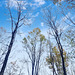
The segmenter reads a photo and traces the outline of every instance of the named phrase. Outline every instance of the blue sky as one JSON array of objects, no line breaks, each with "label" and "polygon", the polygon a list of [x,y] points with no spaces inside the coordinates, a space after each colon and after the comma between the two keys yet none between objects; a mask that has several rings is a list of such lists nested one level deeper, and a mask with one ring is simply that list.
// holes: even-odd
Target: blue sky
[{"label": "blue sky", "polygon": [[[23,11],[24,9],[25,11],[30,14],[29,19],[29,20],[31,23],[31,25],[29,26],[25,25],[27,26],[23,25],[19,30],[20,32],[27,35],[29,31],[30,31],[35,28],[39,27],[44,35],[47,36],[47,32],[48,28],[45,23],[44,23],[42,10],[47,7],[50,7],[48,8],[52,7],[53,8],[52,12],[53,16],[54,17],[57,12],[57,22],[59,23],[60,22],[63,29],[63,26],[65,30],[67,28],[66,24],[62,21],[63,19],[66,20],[68,19],[64,18],[66,17],[62,15],[60,11],[61,11],[60,7],[58,10],[57,5],[55,5],[51,2],[53,1],[41,0],[31,0],[33,1],[29,0],[26,2],[26,3],[29,9],[29,11],[27,12],[25,9],[25,7],[23,7]],[[0,27],[4,27],[7,31],[7,32],[11,32],[11,25],[10,18],[8,13],[9,13],[7,8],[6,7],[7,0],[0,0],[0,14],[1,12],[0,17]],[[15,0],[9,0],[10,2],[10,7],[12,11],[14,19],[16,17],[17,17],[16,9],[16,5]],[[74,18],[75,17],[74,13],[71,13],[73,12],[69,10],[69,12],[67,9],[65,12],[67,17],[68,16]],[[64,7],[64,5],[62,6],[63,7]],[[62,8],[64,9],[66,8],[64,8]]]},{"label": "blue sky", "polygon": [[[41,9],[50,4],[49,3],[42,0],[33,0],[32,3],[31,2],[28,3],[31,5],[30,9],[34,9],[31,11],[31,14],[34,16],[32,21],[33,21],[31,26],[27,27],[26,29],[28,28],[33,29],[33,28],[39,27],[39,28],[45,28],[43,27],[44,25],[42,21],[42,13],[41,13]],[[8,9],[6,8],[6,0],[0,0],[0,12],[1,14],[0,14],[0,27],[2,26],[3,27],[7,30],[10,29],[11,24],[10,24],[9,18],[10,18],[8,13]],[[11,8],[13,13],[14,12],[15,13],[16,11],[14,10],[14,6],[12,6],[12,5],[16,4],[14,2],[12,3],[11,7],[13,7]],[[11,2],[16,0],[10,0]],[[14,17],[16,17],[16,14],[14,14]],[[30,4],[31,3],[31,4]],[[52,3],[51,3],[52,4]]]},{"label": "blue sky", "polygon": [[[54,17],[57,12],[57,18],[58,16],[57,21],[57,22],[61,24],[61,27],[58,28],[61,29],[59,28],[63,29],[64,27],[64,30],[68,28],[68,27],[63,21],[63,19],[69,23],[71,22],[67,21],[67,18],[66,20],[65,16],[62,15],[61,12],[58,12],[62,10],[59,9],[59,11],[56,10],[58,10],[57,5],[55,5],[50,1],[48,1],[44,0],[46,1],[42,0],[31,0],[33,1],[29,0],[27,3],[28,6],[31,6],[27,8],[29,8],[29,11],[28,11],[30,15],[29,18],[31,23],[32,24],[28,26],[26,25],[27,26],[23,25],[19,30],[19,33],[21,33],[21,37],[17,36],[17,38],[15,39],[19,40],[20,39],[21,40],[28,35],[28,31],[29,32],[35,28],[37,28],[37,27],[41,29],[42,33],[43,34],[44,34],[47,39],[48,37],[47,33],[48,29],[48,28],[44,22],[43,18],[43,14],[42,10],[47,7],[49,7],[49,6],[53,8],[52,12],[53,16]],[[0,0],[0,14],[1,12],[0,17],[0,27],[4,27],[7,31],[7,32],[11,32],[11,25],[10,18],[8,13],[8,9],[6,8],[6,4],[7,0]],[[16,9],[16,5],[15,0],[9,0],[10,2],[10,7],[12,11],[14,19],[16,17],[17,17],[16,11],[15,7]],[[64,11],[66,12],[66,16],[69,16],[73,18],[75,17],[75,15],[72,15],[75,13],[71,14],[71,12]],[[25,8],[26,7],[22,8],[25,9]]]}]

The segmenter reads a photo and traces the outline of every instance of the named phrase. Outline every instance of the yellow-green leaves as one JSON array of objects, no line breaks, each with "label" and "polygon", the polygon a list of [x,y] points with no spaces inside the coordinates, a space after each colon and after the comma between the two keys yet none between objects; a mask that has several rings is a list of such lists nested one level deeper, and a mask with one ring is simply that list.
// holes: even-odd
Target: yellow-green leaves
[{"label": "yellow-green leaves", "polygon": [[29,32],[29,35],[25,38],[23,39],[25,44],[26,43],[29,41],[31,45],[33,45],[38,42],[41,42],[43,45],[46,40],[45,36],[42,34],[41,35],[41,30],[38,28],[34,28],[33,30]]},{"label": "yellow-green leaves", "polygon": [[34,28],[33,31],[32,31],[28,33],[32,36],[39,35],[41,31],[39,28]]},{"label": "yellow-green leaves", "polygon": [[35,40],[33,42],[36,40],[37,41],[41,41],[41,42],[46,40],[44,35],[42,33],[41,35],[41,30],[38,28],[33,29],[31,32],[30,31],[28,37],[26,38],[31,39]]},{"label": "yellow-green leaves", "polygon": [[33,28],[33,32],[35,32],[37,36],[40,32],[41,32],[39,28],[35,28],[34,30]]},{"label": "yellow-green leaves", "polygon": [[46,40],[44,35],[40,34],[40,41],[43,42],[41,41]]},{"label": "yellow-green leaves", "polygon": [[25,42],[22,42],[26,44],[27,43],[27,39],[25,37],[23,40]]},{"label": "yellow-green leaves", "polygon": [[[46,60],[48,64],[50,69],[53,69],[52,65],[50,64],[54,63],[55,64],[59,74],[64,75],[60,73],[62,73],[62,69],[60,68],[62,68],[62,64],[60,52],[56,46],[54,46],[53,48],[52,46],[52,51],[51,55],[46,58]],[[67,56],[65,51],[63,49],[63,55],[65,63],[66,68],[68,65],[67,60]]]}]

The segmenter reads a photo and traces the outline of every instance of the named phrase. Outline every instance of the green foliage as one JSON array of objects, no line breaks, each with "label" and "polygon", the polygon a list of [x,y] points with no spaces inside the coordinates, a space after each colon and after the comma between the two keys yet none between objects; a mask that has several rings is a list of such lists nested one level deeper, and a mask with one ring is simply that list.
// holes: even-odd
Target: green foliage
[{"label": "green foliage", "polygon": [[[42,51],[44,51],[44,47],[46,46],[46,39],[44,35],[42,33],[41,35],[41,30],[38,28],[33,29],[30,33],[29,31],[29,35],[26,37],[24,37],[23,42],[25,48],[27,49],[28,48],[32,51],[34,51],[35,50],[36,52],[37,53],[41,45],[41,48],[43,48]],[[34,49],[34,48],[35,48],[35,49]]]},{"label": "green foliage", "polygon": [[41,41],[46,40],[44,35],[40,34],[40,41],[43,42]]},{"label": "green foliage", "polygon": [[34,28],[36,29],[32,29],[34,30],[28,33],[30,34],[27,36],[28,37],[23,39],[24,43],[27,43],[27,41],[31,41],[29,42],[33,45],[36,40],[37,42],[40,41],[41,42],[46,41],[45,37],[42,33],[41,35],[41,30],[38,28]]},{"label": "green foliage", "polygon": [[26,42],[27,44],[27,39],[26,38],[23,39],[25,44]]},{"label": "green foliage", "polygon": [[33,31],[32,31],[28,33],[32,36],[39,35],[41,31],[40,30],[39,28],[34,28]]},{"label": "green foliage", "polygon": [[[32,67],[32,73],[33,73],[33,71],[34,71],[34,74],[38,73],[40,65],[39,64],[40,64],[41,57],[45,49],[46,46],[45,45],[46,45],[46,39],[45,36],[43,34],[41,34],[41,30],[39,28],[36,28],[34,29],[31,32],[29,32],[29,35],[23,39],[23,44],[24,44],[24,47],[27,54],[29,58],[28,60],[30,60],[32,65],[31,66]],[[35,68],[33,69],[33,68]],[[36,69],[34,70],[34,69]],[[37,74],[38,75],[38,74]]]},{"label": "green foliage", "polygon": [[[52,54],[53,56],[52,57],[50,56],[47,57],[46,60],[48,64],[50,69],[54,68],[52,67],[53,66],[49,64],[54,63],[56,66],[58,73],[59,74],[63,73],[62,70],[63,72],[62,67],[62,65],[61,56],[59,51],[58,48],[57,49],[55,45],[52,49]],[[65,64],[66,68],[68,65],[67,60],[67,56],[65,51],[63,49],[63,53]]]}]

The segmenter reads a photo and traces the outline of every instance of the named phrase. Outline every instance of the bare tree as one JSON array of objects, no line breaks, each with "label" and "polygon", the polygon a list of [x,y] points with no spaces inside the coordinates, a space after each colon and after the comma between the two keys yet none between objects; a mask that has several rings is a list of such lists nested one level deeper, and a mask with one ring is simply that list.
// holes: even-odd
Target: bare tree
[{"label": "bare tree", "polygon": [[63,74],[66,75],[67,75],[66,70],[64,59],[63,54],[63,48],[61,43],[60,40],[61,32],[59,35],[58,26],[56,22],[56,18],[57,18],[56,16],[54,20],[52,14],[51,9],[46,9],[46,11],[44,12],[45,16],[44,14],[45,17],[45,21],[47,25],[51,28],[53,35],[57,43],[59,51],[60,51],[61,58],[62,62]]},{"label": "bare tree", "polygon": [[[17,20],[15,20],[11,10],[10,3],[10,1],[8,1],[7,4],[7,6],[9,13],[11,21],[11,30],[12,28],[11,38],[10,42],[8,46],[7,52],[5,56],[4,60],[0,73],[0,75],[4,75],[4,73],[7,63],[10,53],[12,49],[13,45],[17,32],[17,31],[20,27],[26,23],[27,17],[26,19],[26,15],[27,14],[23,13],[24,9],[23,11],[23,5],[26,5],[21,3],[24,3],[21,1],[15,1],[17,6],[17,8],[15,9],[17,13],[16,17],[15,15],[16,19]],[[22,14],[26,14],[24,15]]]}]

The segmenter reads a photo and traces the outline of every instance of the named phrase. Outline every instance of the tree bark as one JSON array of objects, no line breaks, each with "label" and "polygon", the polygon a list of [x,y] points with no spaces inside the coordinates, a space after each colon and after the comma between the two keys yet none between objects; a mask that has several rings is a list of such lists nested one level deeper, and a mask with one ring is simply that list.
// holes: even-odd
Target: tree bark
[{"label": "tree bark", "polygon": [[63,54],[63,49],[61,44],[60,39],[57,32],[54,34],[56,34],[55,38],[57,42],[59,50],[60,50],[60,53],[62,61],[63,70],[63,74],[66,75],[67,75],[65,65]]},{"label": "tree bark", "polygon": [[7,64],[8,58],[10,54],[14,41],[16,33],[17,33],[18,26],[17,24],[13,32],[12,31],[12,35],[10,43],[8,47],[8,49],[3,63],[0,73],[0,75],[4,75],[4,72]]}]

